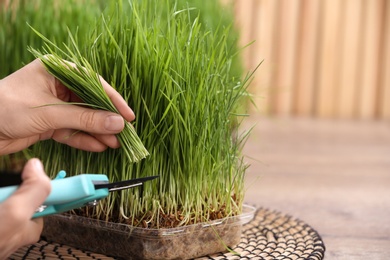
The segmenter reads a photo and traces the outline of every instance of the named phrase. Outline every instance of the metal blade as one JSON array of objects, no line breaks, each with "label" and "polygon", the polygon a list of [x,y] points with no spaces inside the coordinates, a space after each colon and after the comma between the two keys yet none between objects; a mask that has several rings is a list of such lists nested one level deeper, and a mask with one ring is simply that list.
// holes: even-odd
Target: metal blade
[{"label": "metal blade", "polygon": [[111,183],[104,182],[106,183],[98,182],[94,182],[95,189],[99,189],[106,188],[111,192],[112,191],[117,191],[125,189],[127,189],[143,185],[143,183],[147,181],[152,180],[159,177],[160,176],[148,176],[150,177],[146,177],[135,179],[122,181]]}]

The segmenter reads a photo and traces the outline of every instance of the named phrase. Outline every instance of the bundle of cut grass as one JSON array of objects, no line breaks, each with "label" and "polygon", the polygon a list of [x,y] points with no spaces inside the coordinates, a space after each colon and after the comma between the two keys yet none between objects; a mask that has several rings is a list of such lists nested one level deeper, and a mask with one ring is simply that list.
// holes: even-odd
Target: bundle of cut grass
[{"label": "bundle of cut grass", "polygon": [[[83,58],[79,52],[73,53],[69,47],[66,48],[69,54],[65,56],[73,62],[72,65],[61,58],[46,44],[46,53],[51,55],[45,55],[38,51],[30,48],[31,52],[42,61],[48,72],[58,79],[63,84],[81,99],[85,102],[78,105],[86,105],[98,109],[119,113],[106,93],[101,83],[99,76],[88,62]],[[124,153],[129,163],[137,162],[149,155],[131,124],[130,123],[126,123],[123,131],[118,134],[118,139],[121,145],[120,151]],[[69,37],[72,41],[73,47],[77,49],[77,47],[71,34]],[[37,32],[42,38],[52,45],[55,45],[42,35]],[[44,104],[47,105],[66,105],[64,104]]]},{"label": "bundle of cut grass", "polygon": [[[151,156],[135,164],[129,163],[121,149],[96,154],[80,151],[49,141],[37,144],[31,150],[32,154],[43,159],[47,171],[54,175],[59,169],[65,169],[69,174],[90,173],[106,173],[112,181],[155,175],[160,175],[159,180],[145,184],[142,190],[136,189],[113,193],[107,200],[101,201],[99,207],[85,209],[80,213],[95,218],[148,227],[171,227],[190,224],[240,214],[244,197],[244,175],[247,168],[240,153],[247,135],[237,135],[241,115],[236,114],[240,99],[245,96],[249,76],[242,81],[232,73],[232,63],[237,53],[236,45],[229,40],[231,27],[220,26],[214,30],[202,26],[199,11],[192,8],[178,9],[177,1],[166,1],[163,5],[155,0],[121,1],[109,6],[88,36],[73,35],[75,40],[74,49],[63,52],[46,48],[38,55],[50,54],[73,62],[87,61],[93,71],[103,76],[128,102],[137,115],[134,128]],[[84,79],[87,84],[92,79]],[[81,62],[81,66],[90,67]]]}]

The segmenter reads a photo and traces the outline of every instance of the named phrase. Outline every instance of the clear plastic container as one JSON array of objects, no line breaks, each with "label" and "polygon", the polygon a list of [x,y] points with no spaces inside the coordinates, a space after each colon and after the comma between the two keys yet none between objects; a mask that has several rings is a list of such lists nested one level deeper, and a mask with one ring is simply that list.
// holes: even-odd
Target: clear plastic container
[{"label": "clear plastic container", "polygon": [[242,226],[253,219],[256,209],[250,206],[244,205],[242,214],[218,220],[174,228],[164,229],[150,229],[135,227],[128,225],[101,221],[93,219],[72,215],[54,215],[45,218],[45,223],[43,232],[43,236],[46,240],[63,244],[86,250],[93,252],[126,259],[189,259],[219,252],[223,252],[236,245],[240,242]]}]

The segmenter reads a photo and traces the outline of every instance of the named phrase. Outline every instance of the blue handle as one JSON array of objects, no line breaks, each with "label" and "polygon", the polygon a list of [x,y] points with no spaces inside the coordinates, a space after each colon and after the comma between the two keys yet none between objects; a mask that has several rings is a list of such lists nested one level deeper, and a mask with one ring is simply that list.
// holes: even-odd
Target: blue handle
[{"label": "blue handle", "polygon": [[[52,188],[51,192],[41,207],[42,211],[34,214],[33,218],[45,216],[68,211],[72,209],[79,208],[90,202],[104,198],[108,196],[109,192],[107,188],[95,190],[94,182],[108,182],[107,176],[102,174],[83,174],[66,178],[63,178],[66,173],[62,171],[57,176],[61,177],[51,181]],[[7,186],[9,187],[0,188],[0,202],[5,200],[15,192],[18,186]]]}]

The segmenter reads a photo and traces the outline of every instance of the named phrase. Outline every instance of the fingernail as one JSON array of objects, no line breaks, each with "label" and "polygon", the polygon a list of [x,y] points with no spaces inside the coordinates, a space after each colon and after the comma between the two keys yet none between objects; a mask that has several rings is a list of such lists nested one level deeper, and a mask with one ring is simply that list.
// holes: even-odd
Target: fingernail
[{"label": "fingernail", "polygon": [[34,169],[35,168],[40,171],[43,171],[44,170],[42,162],[38,159],[37,158],[33,158],[32,161],[34,165]]},{"label": "fingernail", "polygon": [[105,121],[105,126],[106,130],[113,131],[121,131],[124,127],[124,120],[121,116],[117,115],[111,115],[113,116],[108,116]]},{"label": "fingernail", "polygon": [[130,108],[131,115],[134,117],[135,117],[135,115],[134,111]]}]

